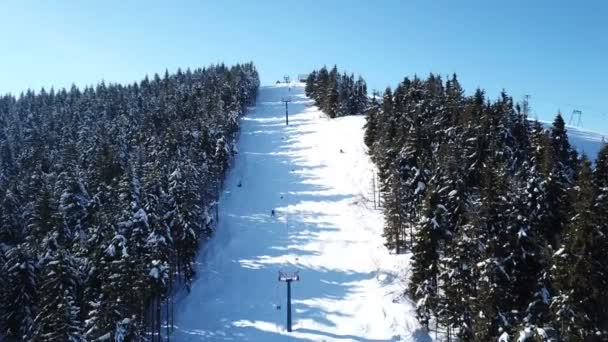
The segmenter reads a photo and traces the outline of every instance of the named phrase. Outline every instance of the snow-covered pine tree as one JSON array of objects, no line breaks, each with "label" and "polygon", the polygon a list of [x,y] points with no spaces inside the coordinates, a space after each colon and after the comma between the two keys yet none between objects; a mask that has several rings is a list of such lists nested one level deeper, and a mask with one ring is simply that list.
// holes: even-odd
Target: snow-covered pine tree
[{"label": "snow-covered pine tree", "polygon": [[598,265],[598,257],[604,255],[606,246],[601,243],[606,240],[602,235],[596,223],[594,210],[595,200],[591,164],[584,155],[581,160],[578,174],[574,189],[573,216],[563,233],[561,248],[554,255],[554,265],[551,270],[552,282],[557,293],[551,304],[551,309],[561,337],[565,340],[590,340],[597,339],[604,334],[601,327],[605,323],[599,321],[601,313],[597,306],[597,301],[603,299],[599,289],[605,282],[603,271],[603,266]]},{"label": "snow-covered pine tree", "polygon": [[591,288],[590,290],[594,306],[592,310],[595,322],[599,323],[598,327],[602,332],[602,336],[608,336],[608,294],[605,290],[608,286],[608,264],[604,261],[608,259],[608,148],[605,144],[600,151],[597,157],[593,174],[595,195],[595,199],[593,211],[594,215],[595,229],[593,233],[593,246],[590,263],[592,268],[590,278]]},{"label": "snow-covered pine tree", "polygon": [[330,118],[334,118],[338,116],[339,112],[339,75],[335,64],[328,75],[328,80],[327,84],[326,91],[321,108]]},{"label": "snow-covered pine tree", "polygon": [[314,70],[307,76],[305,87],[305,95],[312,98],[314,96],[315,92],[317,76],[317,72],[318,71]]},{"label": "snow-covered pine tree", "polygon": [[456,335],[462,338],[471,338],[471,310],[466,298],[472,297],[472,272],[477,250],[476,241],[470,236],[477,236],[470,231],[472,225],[467,225],[468,218],[465,216],[470,200],[464,185],[464,172],[457,163],[462,152],[454,129],[449,129],[446,136],[447,142],[441,147],[438,160],[440,167],[439,171],[441,176],[439,193],[441,205],[446,214],[445,228],[439,247],[438,303],[437,314],[438,321],[447,328],[451,336]]},{"label": "snow-covered pine tree", "polygon": [[412,262],[409,289],[410,295],[416,302],[417,317],[421,324],[428,329],[430,319],[437,313],[438,297],[438,283],[440,248],[440,241],[445,235],[449,223],[448,214],[440,200],[440,184],[439,179],[434,177],[430,180],[428,189],[422,205],[420,217],[414,228],[414,232],[412,248]]},{"label": "snow-covered pine tree", "polygon": [[325,97],[327,96],[327,92],[329,83],[329,73],[326,67],[324,66],[318,70],[316,82],[316,86],[312,97],[315,101],[315,104],[320,108],[324,108]]},{"label": "snow-covered pine tree", "polygon": [[477,210],[478,219],[472,223],[479,226],[475,229],[480,233],[477,237],[481,244],[480,258],[475,267],[475,272],[480,276],[477,283],[476,296],[473,300],[475,314],[474,315],[475,339],[481,341],[496,339],[500,335],[504,333],[511,335],[514,321],[512,312],[514,299],[514,294],[510,292],[512,279],[505,263],[509,258],[511,251],[506,243],[509,239],[509,225],[514,224],[509,221],[513,209],[508,194],[508,189],[506,167],[504,162],[492,161],[491,167],[486,170],[483,175],[481,194],[478,212]]},{"label": "snow-covered pine tree", "polygon": [[487,146],[488,131],[481,126],[482,119],[486,110],[485,99],[485,94],[482,90],[477,89],[474,95],[466,101],[464,108],[459,121],[461,129],[461,140],[464,145],[464,169],[467,173],[465,178],[467,187],[476,188],[480,186],[481,174],[489,152]]},{"label": "snow-covered pine tree", "polygon": [[[76,342],[85,341],[83,331],[84,325],[80,318],[80,304],[77,299],[81,287],[78,263],[69,252],[55,246],[56,250],[49,251],[43,258],[39,269],[40,273],[37,292],[40,298],[38,305],[38,311],[34,321],[34,330],[31,338],[36,341],[65,341]],[[57,241],[52,241],[51,244],[57,244]]]},{"label": "snow-covered pine tree", "polygon": [[476,283],[479,278],[475,266],[480,257],[480,241],[476,240],[479,233],[477,225],[473,222],[461,225],[446,247],[444,255],[440,260],[440,296],[438,306],[438,320],[448,328],[452,336],[456,336],[464,341],[473,340],[475,330],[473,324],[474,309],[472,300],[477,296]]},{"label": "snow-covered pine tree", "polygon": [[169,190],[173,198],[174,212],[172,220],[169,223],[172,228],[172,238],[177,252],[179,256],[177,261],[178,263],[177,267],[183,271],[188,282],[193,275],[193,270],[190,263],[194,258],[198,249],[198,237],[202,234],[207,234],[210,232],[203,232],[201,226],[205,224],[195,219],[203,217],[203,212],[198,201],[198,190],[193,181],[198,177],[196,168],[188,161],[177,168],[169,177],[170,184]]},{"label": "snow-covered pine tree", "polygon": [[[387,247],[395,248],[398,253],[405,246],[406,238],[406,225],[410,225],[418,220],[418,208],[419,202],[424,196],[430,175],[425,162],[428,155],[422,145],[422,134],[420,125],[408,120],[409,124],[407,133],[401,147],[394,138],[393,145],[386,153],[386,163],[389,163],[388,176],[382,164],[379,165],[379,175],[382,180],[381,190],[384,194],[384,203],[386,215],[385,230],[384,236],[387,240]],[[418,119],[416,109],[410,115]],[[394,156],[394,151],[400,147],[399,153]],[[415,104],[411,103],[411,108],[415,108]]]},{"label": "snow-covered pine tree", "polygon": [[338,76],[337,89],[338,98],[337,99],[337,108],[336,115],[338,117],[347,115],[352,109],[353,104],[352,87],[350,83],[351,80],[347,74],[343,73],[343,74]]},{"label": "snow-covered pine tree", "polygon": [[25,231],[26,221],[23,217],[23,209],[19,202],[19,196],[10,189],[6,189],[1,198],[0,207],[0,237],[4,242],[13,244],[23,242]]},{"label": "snow-covered pine tree", "polygon": [[2,271],[4,288],[0,295],[0,313],[1,325],[3,332],[10,336],[15,336],[23,340],[27,340],[31,339],[35,327],[34,320],[37,313],[38,293],[36,292],[37,286],[37,280],[36,259],[32,254],[31,247],[26,243],[10,247],[5,253],[5,258]]},{"label": "snow-covered pine tree", "polygon": [[544,226],[546,238],[555,250],[560,243],[560,237],[568,222],[572,210],[571,197],[569,193],[570,188],[573,186],[576,174],[576,153],[570,146],[566,132],[564,121],[559,112],[553,123],[551,131],[551,139],[546,141],[547,146],[543,147],[547,150],[544,162],[546,168],[549,172],[547,180],[547,206],[552,209],[548,212]]},{"label": "snow-covered pine tree", "polygon": [[360,76],[358,76],[357,80],[354,84],[354,109],[351,110],[350,114],[357,114],[364,113],[367,109],[369,102],[367,90],[367,85],[364,79]]},{"label": "snow-covered pine tree", "polygon": [[231,153],[228,145],[226,141],[225,137],[221,136],[223,137],[218,138],[215,145],[215,151],[213,156],[214,160],[213,162],[215,166],[215,175],[216,179],[220,180],[220,184],[224,184],[223,183],[224,176],[229,164],[230,160]]},{"label": "snow-covered pine tree", "polygon": [[548,307],[550,303],[551,287],[548,277],[551,249],[547,247],[549,243],[545,238],[543,227],[544,218],[550,210],[546,203],[546,183],[533,158],[528,165],[526,162],[523,166],[528,168],[526,172],[522,174],[522,178],[521,188],[517,194],[518,204],[520,208],[519,214],[523,217],[522,231],[517,235],[523,245],[521,250],[524,254],[525,267],[523,276],[525,280],[522,284],[522,288],[516,290],[519,294],[519,308],[526,308],[520,319],[523,326],[531,329],[545,326],[549,322]]},{"label": "snow-covered pine tree", "polygon": [[370,105],[366,112],[366,122],[364,128],[365,129],[364,136],[364,142],[368,148],[369,153],[372,158],[374,157],[373,147],[376,139],[379,134],[378,129],[379,123],[378,118],[383,114],[379,112],[383,109],[382,108],[374,96],[372,100]]}]

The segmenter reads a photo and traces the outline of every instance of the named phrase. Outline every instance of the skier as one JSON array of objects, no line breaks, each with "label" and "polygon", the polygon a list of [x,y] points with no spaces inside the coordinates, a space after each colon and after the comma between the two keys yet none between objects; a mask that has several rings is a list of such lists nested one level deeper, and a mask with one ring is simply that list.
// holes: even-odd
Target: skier
[{"label": "skier", "polygon": [[341,149],[340,148],[340,153],[344,153],[345,152]]},{"label": "skier", "polygon": [[271,216],[274,217],[275,215],[275,211],[273,208],[271,211]]},{"label": "skier", "polygon": [[237,185],[237,187],[242,187],[242,183],[240,179],[239,182]]}]

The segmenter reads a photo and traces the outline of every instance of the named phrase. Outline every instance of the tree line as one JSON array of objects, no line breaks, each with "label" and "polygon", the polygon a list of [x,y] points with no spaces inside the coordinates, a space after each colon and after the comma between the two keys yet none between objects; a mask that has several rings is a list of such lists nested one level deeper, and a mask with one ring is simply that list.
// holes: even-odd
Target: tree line
[{"label": "tree line", "polygon": [[260,79],[254,65],[248,63],[229,67],[222,64],[194,70],[179,71],[126,85],[100,83],[94,87],[34,91],[29,90],[19,96],[5,95],[0,97],[0,285],[0,335],[31,341],[104,341],[161,340],[161,324],[172,327],[173,295],[188,285],[194,274],[193,262],[199,246],[213,231],[213,211],[236,141],[240,116],[256,99]]},{"label": "tree line", "polygon": [[362,114],[368,106],[367,87],[366,83],[360,75],[356,81],[353,74],[349,75],[345,73],[339,74],[337,67],[335,65],[329,72],[325,66],[318,70],[315,70],[308,75],[305,85],[305,94],[314,100],[316,105],[331,118],[351,115]]},{"label": "tree line", "polygon": [[550,341],[608,341],[608,163],[608,147],[603,147],[594,164],[584,155],[579,155],[569,143],[564,121],[559,112],[550,128],[528,119],[529,106],[517,104],[503,91],[497,99],[491,102],[480,88],[471,96],[466,96],[455,75],[444,82],[441,77],[431,74],[427,79],[405,78],[394,90],[387,88],[380,100],[373,100],[367,113],[365,142],[378,169],[385,213],[384,235],[387,247],[399,253],[409,250],[412,254],[411,273],[407,292],[415,302],[418,320],[424,327],[441,326],[448,337],[464,341]]}]

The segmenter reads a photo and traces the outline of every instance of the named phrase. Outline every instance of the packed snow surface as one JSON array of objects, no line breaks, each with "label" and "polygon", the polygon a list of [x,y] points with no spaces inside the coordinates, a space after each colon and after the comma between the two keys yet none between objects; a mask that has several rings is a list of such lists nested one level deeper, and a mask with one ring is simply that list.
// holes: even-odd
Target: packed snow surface
[{"label": "packed snow surface", "polygon": [[[384,247],[381,235],[383,219],[381,209],[374,209],[372,185],[373,166],[366,154],[363,138],[364,116],[354,116],[330,120],[306,98],[301,85],[261,87],[257,106],[242,120],[238,152],[220,199],[219,225],[213,238],[204,245],[198,259],[198,276],[192,285],[190,294],[177,304],[175,341],[431,341],[416,321],[413,304],[403,295],[409,262],[409,254],[394,256]],[[286,284],[278,281],[278,271],[299,272],[300,281],[292,283],[293,333],[286,332]],[[285,125],[284,97],[289,97],[289,126]]]}]

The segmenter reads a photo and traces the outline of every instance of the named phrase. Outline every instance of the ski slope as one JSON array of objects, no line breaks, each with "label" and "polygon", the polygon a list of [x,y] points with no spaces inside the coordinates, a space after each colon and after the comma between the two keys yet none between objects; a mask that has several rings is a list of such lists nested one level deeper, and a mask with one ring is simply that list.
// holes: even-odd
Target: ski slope
[{"label": "ski slope", "polygon": [[[191,293],[177,304],[175,341],[431,341],[430,337],[420,327],[415,318],[414,305],[403,295],[409,262],[409,254],[392,256],[382,244],[382,211],[374,209],[372,190],[372,165],[363,146],[363,116],[329,120],[305,97],[302,85],[261,87],[257,105],[242,121],[239,150],[221,196],[219,225],[216,234],[202,249],[198,259],[198,276],[192,285]],[[278,270],[299,271],[300,281],[292,284],[293,332],[286,332],[286,284],[278,282]],[[289,105],[289,126],[285,126],[285,109],[281,99],[289,95],[292,101]]]}]

